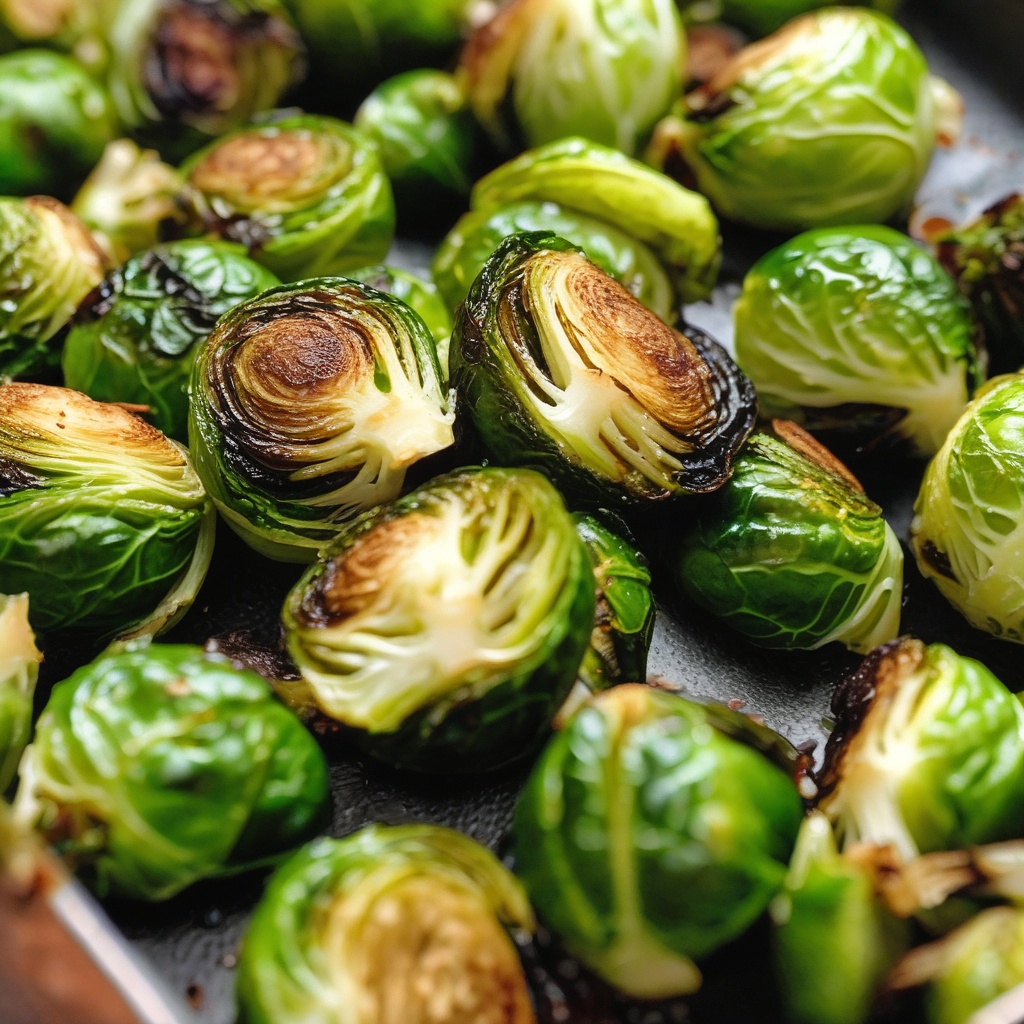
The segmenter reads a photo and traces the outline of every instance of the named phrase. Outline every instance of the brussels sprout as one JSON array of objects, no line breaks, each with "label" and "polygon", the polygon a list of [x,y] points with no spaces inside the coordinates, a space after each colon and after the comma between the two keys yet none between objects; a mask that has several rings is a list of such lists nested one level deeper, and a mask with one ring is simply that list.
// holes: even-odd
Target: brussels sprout
[{"label": "brussels sprout", "polygon": [[479,433],[496,460],[509,464],[542,464],[554,480],[588,500],[622,505],[714,489],[730,476],[732,457],[752,428],[755,414],[753,389],[719,345],[692,328],[685,335],[670,328],[571,245],[555,236],[536,233],[511,236],[492,255],[457,315],[451,355],[453,381]]},{"label": "brussels sprout", "polygon": [[39,44],[51,48],[73,51],[75,57],[90,70],[99,70],[106,55],[105,28],[112,6],[118,0],[0,0],[0,30],[7,45]]},{"label": "brussels sprout", "polygon": [[213,509],[184,449],[119,405],[98,403],[71,389],[8,382],[0,387],[0,574],[5,588],[31,594],[31,624],[40,631],[73,629],[103,637],[125,632],[144,633],[169,628],[189,607],[204,578],[212,554],[215,520]]},{"label": "brussels sprout", "polygon": [[333,118],[299,114],[229,133],[191,157],[182,167],[190,192],[192,229],[246,244],[251,256],[286,282],[355,269],[383,259],[391,244],[395,220],[393,196],[374,144],[358,130]]},{"label": "brussels sprout", "polygon": [[339,278],[323,278],[277,288],[236,306],[222,318],[196,356],[191,383],[189,436],[196,467],[220,512],[246,543],[267,556],[290,561],[310,561],[345,521],[400,494],[408,467],[454,443],[452,398],[443,392],[434,343],[425,324],[411,308],[397,298],[357,282]]},{"label": "brussels sprout", "polygon": [[239,962],[238,996],[245,1024],[319,1024],[429,1021],[433,1024],[534,1024],[535,1020],[517,951],[503,927],[533,931],[533,914],[518,882],[488,850],[458,833],[432,825],[382,826],[370,826],[341,840],[322,839],[305,848],[276,872],[249,925]]},{"label": "brussels sprout", "polygon": [[575,212],[598,218],[623,230],[652,249],[665,266],[682,301],[691,302],[707,297],[715,283],[721,258],[718,224],[706,200],[656,171],[613,150],[579,138],[564,138],[520,155],[482,178],[473,189],[471,205],[476,211],[494,211],[518,201],[553,202]]},{"label": "brussels sprout", "polygon": [[678,696],[631,683],[598,695],[550,742],[531,775],[517,805],[514,824],[515,867],[537,912],[577,957],[618,988],[642,999],[692,993],[702,984],[696,961],[742,933],[763,911],[782,882],[803,811],[795,784],[788,774],[734,732],[770,746],[776,739],[769,731],[724,708],[703,707]]},{"label": "brussels sprout", "polygon": [[936,242],[937,254],[941,263],[956,279],[961,290],[970,301],[984,332],[986,346],[992,356],[993,370],[1015,370],[1024,365],[1024,197],[1015,193],[990,207],[973,223],[945,233]]},{"label": "brussels sprout", "polygon": [[923,55],[907,33],[886,16],[861,8],[830,8],[796,19],[768,38],[744,49],[706,84],[687,95],[680,114],[660,123],[647,158],[660,167],[677,151],[695,176],[700,188],[723,215],[763,227],[790,230],[826,225],[882,222],[908,207],[926,170],[939,133],[948,87],[943,82],[939,101]]},{"label": "brussels sprout", "polygon": [[9,596],[0,594],[0,794],[4,793],[14,778],[23,751],[30,737],[33,705],[33,697],[42,655],[36,647],[28,618],[29,599],[27,594]]},{"label": "brussels sprout", "polygon": [[858,841],[892,845],[906,862],[921,852],[952,849],[1018,836],[1024,815],[1024,707],[986,667],[940,644],[926,645],[915,639],[903,638],[875,649],[833,695],[832,704],[836,725],[828,740],[820,783],[819,807],[832,819],[844,849]]},{"label": "brussels sprout", "polygon": [[810,431],[830,431],[857,441],[876,442],[883,437],[908,441],[919,454],[933,455],[963,410],[973,389],[983,380],[983,366],[975,346],[969,309],[940,265],[905,236],[886,226],[824,229],[804,233],[766,254],[748,273],[735,312],[735,359],[755,383],[763,411],[798,417]]},{"label": "brussels sprout", "polygon": [[1024,373],[992,379],[964,412],[926,471],[914,508],[915,515],[911,525],[911,542],[919,569],[973,626],[1006,640],[1024,644],[1024,547],[1021,542],[1021,518],[1024,505]]},{"label": "brussels sprout", "polygon": [[97,82],[72,58],[44,50],[25,50],[0,56],[0,193],[15,195],[43,193],[67,198],[100,156],[104,146],[116,132],[109,99]]},{"label": "brussels sprout", "polygon": [[674,0],[511,0],[473,34],[462,54],[460,69],[471,105],[479,120],[502,148],[511,151],[576,134],[633,155],[679,94],[685,58],[685,37]]},{"label": "brussels sprout", "polygon": [[359,730],[369,753],[393,764],[429,771],[468,772],[496,766],[531,753],[550,727],[552,717],[573,683],[594,623],[594,578],[588,554],[558,493],[543,476],[528,470],[468,469],[445,476],[343,528],[317,565],[310,568],[286,599],[283,616],[288,649],[321,712]]},{"label": "brussels sprout", "polygon": [[21,199],[0,197],[0,367],[0,384],[5,377],[37,376],[59,362],[59,351],[50,341],[71,316],[81,298],[101,280],[105,269],[103,254],[86,228],[66,206],[53,199],[38,196]]},{"label": "brussels sprout", "polygon": [[328,775],[323,753],[295,715],[276,701],[267,683],[254,673],[234,668],[228,660],[188,645],[135,645],[103,655],[54,688],[27,753],[16,805],[19,815],[35,824],[101,895],[112,893],[147,900],[166,899],[200,879],[233,873],[272,862],[312,837],[327,821]]},{"label": "brussels sprout", "polygon": [[268,270],[245,257],[242,247],[218,241],[184,240],[157,247],[137,256],[114,271],[80,305],[65,341],[62,364],[66,385],[99,400],[148,405],[154,425],[168,435],[185,442],[187,436],[189,379],[196,352],[221,316],[238,303],[280,283]]},{"label": "brussels sprout", "polygon": [[677,583],[686,595],[756,643],[769,647],[812,650],[834,640],[862,653],[898,635],[902,596],[903,552],[880,507],[865,495],[861,486],[831,454],[793,424],[774,421],[775,435],[756,433],[735,459],[733,476],[710,501],[695,511],[694,525],[683,532],[675,565]]}]

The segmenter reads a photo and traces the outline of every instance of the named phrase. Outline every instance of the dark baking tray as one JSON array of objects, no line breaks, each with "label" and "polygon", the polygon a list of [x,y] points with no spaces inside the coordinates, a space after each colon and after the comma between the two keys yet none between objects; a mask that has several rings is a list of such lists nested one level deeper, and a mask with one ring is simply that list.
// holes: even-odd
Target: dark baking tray
[{"label": "dark baking tray", "polygon": [[[1024,81],[1017,70],[1024,41],[1024,2],[984,0],[966,12],[962,4],[910,7],[904,19],[927,53],[933,70],[950,80],[964,95],[967,111],[965,137],[953,151],[939,153],[919,197],[924,212],[958,219],[1024,184]],[[699,611],[676,602],[666,581],[655,579],[661,603],[650,663],[650,676],[698,696],[740,703],[796,743],[821,754],[831,691],[858,660],[835,646],[812,653],[768,653],[748,646]],[[129,939],[191,1006],[196,1024],[227,1024],[234,1020],[233,967],[247,919],[264,886],[264,874],[200,885],[163,905],[109,904],[107,910]],[[646,1005],[620,998],[565,958],[544,938],[524,951],[542,1021],[600,1022],[769,1021],[776,1017],[764,960],[763,936],[756,931],[744,941],[718,954],[707,966],[705,988],[695,1000]],[[453,826],[502,853],[515,799],[529,766],[469,779],[420,778],[387,770],[326,739],[335,801],[330,835],[342,836],[370,822],[428,821]],[[269,645],[276,642],[280,604],[301,570],[259,559],[222,527],[210,575],[197,605],[165,640],[202,643],[211,637],[246,628]],[[985,663],[1014,690],[1023,686],[1024,650],[972,631],[918,574],[908,553],[903,630],[929,642],[942,641]],[[779,239],[761,233],[732,230],[726,234],[726,266],[712,302],[689,307],[686,316],[727,344],[731,342],[731,305],[746,267]],[[885,457],[854,467],[905,542],[922,464]],[[422,242],[398,243],[393,259],[413,269],[428,267],[432,249]],[[81,660],[80,652],[54,651],[45,665],[43,687],[64,676]],[[673,522],[659,515],[638,526],[641,541],[655,549]],[[1000,49],[1015,61],[992,59]]]}]

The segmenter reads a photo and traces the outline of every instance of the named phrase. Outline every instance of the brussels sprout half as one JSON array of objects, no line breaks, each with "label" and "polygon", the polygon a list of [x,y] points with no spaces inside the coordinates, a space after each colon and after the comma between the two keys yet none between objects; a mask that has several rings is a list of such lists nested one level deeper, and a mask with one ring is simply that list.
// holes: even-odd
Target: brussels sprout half
[{"label": "brussels sprout half", "polygon": [[1024,502],[1024,373],[992,379],[966,409],[925,473],[911,525],[911,542],[919,569],[972,625],[1004,640],[1024,644],[1024,544],[1021,539]]},{"label": "brussels sprout half", "polygon": [[473,33],[462,54],[460,66],[470,103],[479,120],[502,148],[516,152],[522,139],[530,147],[569,135],[583,136],[631,155],[636,153],[659,118],[667,112],[679,92],[685,59],[685,38],[675,0],[512,0]]},{"label": "brussels sprout half", "polygon": [[325,822],[329,798],[327,766],[322,752],[296,716],[276,701],[267,683],[255,673],[234,668],[228,660],[187,645],[136,645],[102,656],[55,687],[25,757],[16,805],[19,816],[39,828],[101,895],[112,893],[147,900],[165,899],[201,879],[233,873],[273,862],[317,833]]},{"label": "brussels sprout half", "polygon": [[188,159],[181,168],[189,189],[191,232],[210,234],[247,245],[251,256],[286,282],[342,272],[382,260],[389,250],[396,222],[392,191],[373,142],[355,128],[333,118],[299,114],[229,132]]},{"label": "brussels sprout half", "polygon": [[239,962],[238,996],[245,1024],[281,1024],[286,1021],[307,1024],[379,1024],[384,1021],[491,1024],[534,1024],[535,1018],[516,950],[504,928],[533,931],[533,914],[519,883],[488,850],[458,833],[433,825],[370,826],[341,840],[322,839],[305,848],[275,874],[249,925]]},{"label": "brussels sprout half", "polygon": [[468,772],[497,766],[531,753],[550,728],[551,720],[574,680],[594,623],[594,577],[588,554],[558,493],[544,477],[530,470],[467,469],[442,477],[342,529],[319,563],[309,569],[286,599],[283,616],[288,649],[321,712],[361,731],[369,753],[393,764],[438,772]]},{"label": "brussels sprout half", "polygon": [[640,998],[655,998],[694,993],[702,982],[695,962],[742,933],[763,911],[782,882],[803,811],[795,782],[756,748],[717,727],[725,719],[741,735],[771,732],[723,708],[706,708],[675,695],[636,684],[618,686],[592,699],[546,747],[517,804],[513,831],[516,869],[538,914],[577,957],[618,988]]},{"label": "brussels sprout half", "polygon": [[733,456],[754,425],[755,401],[752,387],[717,343],[692,328],[683,334],[667,326],[574,247],[556,236],[537,233],[511,236],[492,255],[457,315],[451,354],[452,379],[481,436],[494,458],[507,464],[541,464],[559,484],[593,502],[621,505],[716,489],[729,477]]},{"label": "brussels sprout half", "polygon": [[42,655],[36,646],[28,618],[29,600],[27,593],[10,596],[0,594],[0,799],[14,779],[22,753],[29,740],[31,730],[34,693]]},{"label": "brussels sprout half", "polygon": [[875,649],[837,689],[831,702],[836,724],[826,746],[818,806],[835,825],[843,850],[858,841],[892,845],[905,862],[923,852],[949,850],[1019,836],[1024,815],[1024,707],[981,663],[958,655],[947,646],[903,638]]},{"label": "brussels sprout half", "polygon": [[694,511],[693,526],[682,531],[675,567],[677,583],[685,594],[760,646],[811,650],[834,640],[862,653],[898,635],[902,597],[903,552],[880,507],[865,495],[861,486],[829,452],[792,424],[774,421],[775,434],[755,433],[736,457],[733,475],[709,502]]},{"label": "brussels sprout half", "polygon": [[272,558],[309,562],[344,522],[400,494],[409,466],[453,444],[451,397],[443,392],[434,342],[421,318],[399,298],[343,278],[323,278],[273,289],[235,307],[221,319],[195,358],[191,385],[189,437],[197,469],[221,514],[248,544]]},{"label": "brussels sprout half", "polygon": [[74,630],[98,636],[155,632],[170,627],[189,607],[201,586],[212,555],[215,523],[214,509],[182,446],[170,440],[121,406],[96,402],[71,389],[10,382],[0,386],[0,576],[6,589],[31,594],[30,620],[37,631]]},{"label": "brussels sprout half", "polygon": [[890,438],[907,440],[923,456],[936,452],[984,376],[982,359],[977,351],[969,308],[937,261],[901,233],[879,225],[809,231],[767,253],[749,272],[734,311],[736,360],[755,383],[763,410],[800,419],[808,429],[868,443]]},{"label": "brussels sprout half", "polygon": [[154,425],[168,435],[183,441],[187,439],[189,378],[197,350],[223,314],[240,302],[280,283],[274,275],[246,257],[243,247],[218,241],[186,240],[159,246],[135,257],[111,273],[80,305],[64,343],[62,366],[66,385],[99,400],[147,405]]}]

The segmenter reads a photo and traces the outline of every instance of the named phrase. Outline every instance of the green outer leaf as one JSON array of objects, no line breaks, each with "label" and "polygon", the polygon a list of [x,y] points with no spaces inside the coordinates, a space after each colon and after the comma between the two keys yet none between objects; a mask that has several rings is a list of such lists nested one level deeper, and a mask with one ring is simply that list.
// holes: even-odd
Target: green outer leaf
[{"label": "green outer leaf", "polygon": [[1024,374],[994,378],[965,410],[925,473],[911,526],[911,540],[919,569],[974,626],[1003,639],[1024,644]]},{"label": "green outer leaf", "polygon": [[223,314],[242,301],[280,284],[274,275],[247,257],[242,246],[197,239],[169,243],[144,252],[109,274],[97,290],[81,304],[63,345],[62,366],[66,385],[99,400],[149,405],[151,422],[168,436],[183,441],[187,439],[188,385],[196,352]]},{"label": "green outer leaf", "polygon": [[[920,454],[931,455],[937,450],[983,376],[983,365],[977,351],[969,308],[937,261],[902,234],[881,225],[808,231],[766,254],[749,272],[734,311],[736,359],[754,382],[764,408],[790,414],[795,404],[811,420],[817,411],[845,405],[889,407],[897,418],[892,434],[909,440]],[[857,437],[859,418],[848,412],[848,422],[837,424]]]},{"label": "green outer leaf", "polygon": [[766,434],[755,434],[735,461],[733,475],[711,502],[696,511],[693,527],[683,531],[675,563],[675,578],[683,592],[754,642],[767,647],[813,649],[835,640],[862,653],[898,635],[902,596],[903,552],[880,508],[843,478],[824,469],[780,440]]},{"label": "green outer leaf", "polygon": [[76,862],[97,891],[150,900],[164,899],[203,878],[233,873],[274,861],[317,832],[325,821],[329,792],[326,762],[318,746],[293,713],[276,702],[267,683],[254,673],[234,668],[227,659],[184,645],[140,645],[102,656],[56,686],[39,721],[23,775],[27,782],[18,796],[19,812],[70,830],[66,837],[58,833],[58,849]]},{"label": "green outer leaf", "polygon": [[692,963],[740,934],[759,916],[782,881],[803,812],[793,780],[758,752],[718,731],[703,708],[680,697],[643,686],[621,686],[595,697],[547,746],[518,801],[513,829],[516,868],[538,913],[575,955],[627,994],[650,998],[692,993],[700,986],[700,973]]},{"label": "green outer leaf", "polygon": [[[371,754],[392,763],[427,771],[466,772],[495,767],[531,753],[548,732],[552,718],[573,683],[594,621],[594,580],[589,558],[560,496],[543,476],[530,470],[466,469],[438,478],[411,494],[364,516],[340,532],[319,563],[309,569],[287,598],[282,614],[288,649],[322,712],[365,732],[361,742]],[[357,582],[370,565],[378,584],[369,590]],[[345,610],[332,613],[339,591]]]},{"label": "green outer leaf", "polygon": [[560,139],[519,155],[478,181],[471,194],[472,211],[491,213],[517,201],[554,202],[574,212],[595,217],[618,228],[647,245],[669,269],[673,284],[685,303],[708,297],[715,283],[721,259],[718,223],[706,199],[676,183],[665,175],[617,151],[579,137]]},{"label": "green outer leaf", "polygon": [[28,622],[28,594],[0,595],[0,799],[14,779],[22,753],[30,738],[32,725],[33,697],[42,655],[35,646],[33,634]]},{"label": "green outer leaf", "polygon": [[[488,850],[459,833],[433,825],[370,826],[340,840],[321,839],[300,851],[274,874],[248,928],[239,962],[237,995],[246,1024],[332,1024],[340,1020],[362,1020],[350,1003],[351,988],[367,982],[344,974],[346,985],[339,985],[338,974],[346,965],[331,962],[331,951],[324,946],[331,910],[349,903],[366,907],[360,922],[378,900],[386,899],[391,888],[411,879],[432,880],[440,887],[456,886],[479,897],[482,912],[492,914],[507,926],[533,931],[533,914],[518,881]],[[359,943],[359,934],[345,936],[353,943]]]}]

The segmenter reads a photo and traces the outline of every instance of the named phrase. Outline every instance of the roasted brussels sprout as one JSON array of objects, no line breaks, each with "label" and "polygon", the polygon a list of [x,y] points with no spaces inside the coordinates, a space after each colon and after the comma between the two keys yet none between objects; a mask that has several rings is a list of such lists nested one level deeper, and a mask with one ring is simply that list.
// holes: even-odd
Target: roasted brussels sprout
[{"label": "roasted brussels sprout", "polygon": [[907,441],[920,455],[934,454],[985,374],[975,344],[969,308],[937,261],[904,236],[885,226],[866,226],[808,231],[766,254],[748,273],[735,309],[735,348],[737,362],[755,383],[763,412],[800,419],[809,430],[868,444],[884,439]]},{"label": "roasted brussels sprout", "polygon": [[22,753],[30,737],[33,706],[33,697],[42,655],[36,647],[28,618],[29,599],[27,594],[11,595],[0,595],[0,796],[5,792],[15,776]]},{"label": "roasted brussels sprout", "polygon": [[98,403],[71,389],[9,382],[0,386],[0,573],[5,589],[31,594],[30,621],[38,631],[75,630],[99,636],[152,632],[169,627],[191,604],[204,578],[212,554],[215,520],[213,509],[184,449],[119,405]]},{"label": "roasted brussels sprout", "polygon": [[341,840],[321,839],[289,860],[273,877],[244,938],[238,976],[238,995],[245,1024],[278,1024],[300,1020],[308,1024],[377,1024],[386,1020],[438,1024],[534,1024],[535,1020],[517,951],[504,928],[533,931],[533,914],[519,883],[488,850],[459,833],[431,825],[382,826],[370,826]]},{"label": "roasted brussels sprout", "polygon": [[66,385],[99,400],[147,405],[153,424],[167,435],[182,441],[187,440],[189,376],[197,350],[221,316],[238,303],[280,283],[270,272],[246,257],[243,247],[218,241],[184,240],[149,249],[110,273],[79,307],[63,346],[62,365]]},{"label": "roasted brussels sprout", "polygon": [[287,282],[354,269],[382,260],[390,248],[396,215],[391,188],[373,143],[354,127],[326,116],[296,115],[230,132],[191,157],[181,168],[190,190],[191,230],[246,244],[252,257]]},{"label": "roasted brussels sprout", "polygon": [[693,526],[683,531],[675,564],[676,577],[681,591],[759,645],[792,649],[813,649],[835,640],[860,653],[898,636],[902,597],[903,551],[880,508],[834,456],[793,424],[776,420],[773,433],[756,433],[736,457],[733,476],[709,501],[694,511]]},{"label": "roasted brussels sprout", "polygon": [[462,54],[460,69],[471,105],[479,120],[502,148],[512,151],[576,134],[634,155],[656,123],[669,109],[679,92],[685,59],[685,37],[674,0],[512,0],[500,8],[491,20],[475,30]]},{"label": "roasted brussels sprout", "polygon": [[59,363],[59,350],[51,340],[71,316],[82,297],[102,279],[105,268],[104,255],[87,229],[69,209],[54,199],[39,196],[22,199],[0,197],[0,367],[0,385],[7,378],[38,376]]},{"label": "roasted brussels sprout", "polygon": [[836,723],[826,747],[818,807],[834,822],[843,849],[858,841],[892,845],[905,862],[923,852],[954,849],[1019,836],[1024,815],[1024,707],[985,666],[940,644],[925,645],[917,639],[903,638],[875,649],[833,695],[832,708]]},{"label": "roasted brussels sprout", "polygon": [[572,685],[594,622],[594,577],[587,552],[558,493],[544,477],[530,470],[467,469],[442,477],[343,528],[317,565],[310,568],[286,599],[283,615],[288,649],[321,712],[361,731],[366,748],[375,756],[401,766],[436,772],[468,772],[494,767],[531,753],[549,730],[552,717]]},{"label": "roasted brussels sprout", "polygon": [[790,230],[829,225],[882,222],[908,207],[926,170],[939,134],[949,130],[943,117],[949,102],[949,87],[930,78],[924,56],[907,33],[884,15],[857,7],[825,9],[794,20],[769,38],[745,48],[707,83],[689,94],[676,113],[660,123],[647,158],[661,167],[677,152],[695,175],[700,188],[723,215],[763,227]]},{"label": "roasted brussels sprout", "polygon": [[1003,371],[1017,370],[1024,365],[1024,197],[1015,193],[990,207],[974,222],[943,234],[936,242],[937,254],[941,263],[956,279],[961,290],[970,301],[983,330],[986,346],[992,358],[992,370]]},{"label": "roasted brussels sprout", "polygon": [[911,541],[919,569],[972,625],[1003,639],[1024,644],[1024,547],[1021,543],[1021,510],[1024,503],[1024,373],[993,379],[966,409],[926,471],[915,505],[915,515],[911,525]]},{"label": "roasted brussels sprout", "polygon": [[43,193],[67,199],[99,157],[106,142],[113,138],[116,130],[109,98],[99,84],[74,59],[49,51],[32,49],[6,54],[0,57],[0,193],[10,195]]},{"label": "roasted brussels sprout", "polygon": [[670,328],[570,244],[556,236],[535,233],[512,236],[496,249],[458,312],[451,351],[452,380],[479,433],[495,459],[506,464],[542,464],[552,478],[587,501],[617,505],[655,500],[718,488],[730,475],[732,458],[754,425],[754,390],[717,343],[692,328],[684,334]]},{"label": "roasted brussels sprout", "polygon": [[386,293],[344,278],[323,278],[273,289],[235,307],[223,317],[197,354],[191,382],[189,439],[197,469],[216,505],[233,529],[251,546],[272,558],[309,562],[344,522],[400,494],[408,467],[454,443],[452,397],[443,392],[435,347],[426,325],[408,305]]},{"label": "roasted brussels sprout", "polygon": [[267,683],[254,673],[234,668],[228,660],[188,645],[136,645],[103,655],[55,687],[27,752],[15,808],[24,820],[31,820],[102,896],[108,893],[149,900],[165,899],[201,879],[228,874],[271,863],[316,834],[325,822],[328,799],[327,767],[322,752],[296,716],[275,700]]},{"label": "roasted brussels sprout", "polygon": [[802,804],[793,780],[757,748],[773,747],[778,739],[769,730],[726,708],[700,706],[673,694],[630,683],[594,697],[546,747],[518,802],[513,826],[515,867],[537,912],[577,957],[621,990],[644,999],[696,992],[702,976],[694,963],[741,933],[763,912],[783,880],[802,815]]}]

